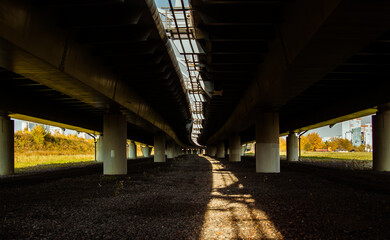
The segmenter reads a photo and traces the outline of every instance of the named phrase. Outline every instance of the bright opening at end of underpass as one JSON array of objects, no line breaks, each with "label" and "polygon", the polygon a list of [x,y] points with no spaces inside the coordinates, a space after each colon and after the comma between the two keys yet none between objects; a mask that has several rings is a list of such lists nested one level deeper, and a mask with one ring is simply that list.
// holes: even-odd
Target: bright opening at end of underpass
[{"label": "bright opening at end of underpass", "polygon": [[173,4],[173,0],[169,0],[166,7],[159,8],[160,16],[166,30],[167,35],[173,47],[183,77],[184,85],[188,100],[190,104],[189,108],[191,113],[191,138],[194,143],[198,145],[197,139],[203,127],[202,122],[204,120],[203,109],[203,104],[206,100],[204,95],[205,91],[205,85],[199,72],[200,70],[200,65],[198,55],[205,51],[196,43],[191,12],[188,6],[188,1],[180,0],[176,0]]}]

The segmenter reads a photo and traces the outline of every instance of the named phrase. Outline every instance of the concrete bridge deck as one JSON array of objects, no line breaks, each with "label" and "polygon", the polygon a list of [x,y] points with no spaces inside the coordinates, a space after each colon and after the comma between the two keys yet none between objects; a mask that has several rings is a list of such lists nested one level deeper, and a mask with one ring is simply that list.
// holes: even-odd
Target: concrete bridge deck
[{"label": "concrete bridge deck", "polygon": [[282,171],[278,174],[260,174],[253,171],[255,163],[254,158],[243,158],[243,162],[235,163],[213,158],[193,155],[186,155],[161,164],[152,163],[151,159],[129,163],[129,174],[125,176],[102,176],[100,164],[86,168],[73,169],[77,174],[72,175],[70,170],[65,174],[57,173],[57,177],[48,178],[46,173],[40,175],[44,181],[39,182],[39,175],[29,176],[14,176],[0,178],[0,239],[7,239],[257,239],[267,238],[286,239],[384,239],[389,236],[389,210],[390,195],[386,187],[390,181],[390,174],[365,171],[344,171],[343,177],[334,169],[328,169],[304,165],[300,163],[288,164],[282,160]]}]

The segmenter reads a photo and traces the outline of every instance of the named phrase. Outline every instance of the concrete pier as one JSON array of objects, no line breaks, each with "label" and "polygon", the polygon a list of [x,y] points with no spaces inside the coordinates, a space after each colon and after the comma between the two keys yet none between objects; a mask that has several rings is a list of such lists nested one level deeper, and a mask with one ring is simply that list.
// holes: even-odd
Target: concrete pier
[{"label": "concrete pier", "polygon": [[209,155],[212,157],[216,157],[217,149],[215,145],[212,145],[208,148],[210,148],[209,151]]},{"label": "concrete pier", "polygon": [[142,145],[144,146],[141,146],[141,152],[142,150],[143,157],[150,157],[151,151],[151,147],[146,145]]},{"label": "concrete pier", "polygon": [[120,113],[109,113],[104,115],[103,135],[104,133],[103,156],[103,171],[104,175],[122,175],[127,174],[126,144],[126,140],[127,124],[125,116]]},{"label": "concrete pier", "polygon": [[136,159],[137,157],[137,147],[134,141],[130,141],[129,148],[129,159]]},{"label": "concrete pier", "polygon": [[224,142],[219,142],[217,145],[217,158],[225,158],[225,146]]},{"label": "concrete pier", "polygon": [[373,170],[378,171],[390,171],[390,104],[384,105],[386,106],[381,106],[376,114],[372,116],[373,132]]},{"label": "concrete pier", "polygon": [[170,140],[168,142],[167,140],[167,145],[166,150],[167,158],[174,158],[174,143],[175,145],[174,141]]},{"label": "concrete pier", "polygon": [[279,114],[276,112],[259,112],[256,116],[256,172],[261,173],[280,173],[280,165],[279,142]]},{"label": "concrete pier", "polygon": [[0,112],[0,176],[5,175],[12,175],[14,172],[14,121],[9,119],[8,113],[4,112]]},{"label": "concrete pier", "polygon": [[242,153],[241,140],[240,135],[236,134],[238,135],[232,135],[229,139],[229,161],[234,162],[240,162],[241,160],[241,151]]},{"label": "concrete pier", "polygon": [[103,160],[103,143],[104,145],[103,135],[100,135],[97,141],[97,147],[96,145],[97,151],[97,162],[101,162],[102,164]]},{"label": "concrete pier", "polygon": [[287,138],[286,144],[286,148],[287,160],[292,162],[294,161],[298,161],[299,154],[297,153],[299,152],[298,145],[298,138],[294,132],[290,132]]},{"label": "concrete pier", "polygon": [[154,136],[154,162],[166,162],[166,136],[164,135],[158,135]]}]

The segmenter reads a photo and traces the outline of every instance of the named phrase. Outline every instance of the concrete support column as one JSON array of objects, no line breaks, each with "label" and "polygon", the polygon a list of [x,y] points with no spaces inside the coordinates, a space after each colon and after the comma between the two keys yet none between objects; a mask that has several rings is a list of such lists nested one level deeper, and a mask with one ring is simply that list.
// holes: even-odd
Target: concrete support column
[{"label": "concrete support column", "polygon": [[166,150],[167,158],[174,158],[174,145],[175,143],[171,140],[169,141],[167,141],[167,145]]},{"label": "concrete support column", "polygon": [[179,145],[177,146],[178,156],[181,156],[182,154],[182,147]]},{"label": "concrete support column", "polygon": [[246,149],[246,145],[242,146],[241,147],[241,156],[244,156],[245,154]]},{"label": "concrete support column", "polygon": [[104,115],[103,133],[104,133],[103,156],[103,173],[106,175],[123,175],[127,174],[126,144],[126,140],[127,126],[126,118],[120,113],[109,113]]},{"label": "concrete support column", "polygon": [[241,160],[241,140],[240,135],[232,135],[229,139],[229,161],[234,162],[240,162]]},{"label": "concrete support column", "polygon": [[154,136],[154,162],[166,162],[166,139],[165,135],[158,135]]},{"label": "concrete support column", "polygon": [[97,162],[99,162],[103,163],[103,140],[104,142],[103,137],[103,135],[100,135],[97,141]]},{"label": "concrete support column", "polygon": [[290,132],[287,138],[286,147],[287,160],[290,161],[298,161],[298,138],[294,132]]},{"label": "concrete support column", "polygon": [[390,105],[379,107],[379,111],[372,117],[373,131],[373,170],[378,171],[390,171]]},{"label": "concrete support column", "polygon": [[129,146],[129,158],[132,159],[136,159],[137,157],[137,147],[134,141],[131,140]]},{"label": "concrete support column", "polygon": [[210,146],[210,151],[209,155],[212,157],[216,157],[217,149],[215,145],[211,145],[213,146]]},{"label": "concrete support column", "polygon": [[259,112],[256,116],[256,123],[255,121],[256,129],[256,172],[263,173],[280,173],[280,165],[279,142],[279,116],[277,112]]},{"label": "concrete support column", "polygon": [[142,151],[143,157],[150,157],[151,149],[151,147],[146,145],[142,146],[141,145],[141,149]]},{"label": "concrete support column", "polygon": [[178,157],[182,155],[181,146],[180,145],[176,145],[175,150],[176,148],[176,157]]},{"label": "concrete support column", "polygon": [[217,145],[217,158],[225,158],[225,146],[224,142],[219,142]]},{"label": "concrete support column", "polygon": [[8,117],[8,113],[4,112],[0,112],[0,176],[5,175],[12,175],[14,172],[14,121],[12,120]]}]

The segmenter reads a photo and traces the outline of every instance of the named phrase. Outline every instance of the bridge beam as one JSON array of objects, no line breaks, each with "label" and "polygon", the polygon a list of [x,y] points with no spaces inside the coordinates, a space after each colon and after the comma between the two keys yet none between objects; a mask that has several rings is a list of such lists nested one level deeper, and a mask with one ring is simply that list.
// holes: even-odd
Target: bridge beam
[{"label": "bridge beam", "polygon": [[298,161],[298,138],[294,132],[290,132],[287,138],[286,150],[287,158],[288,161]]},{"label": "bridge beam", "polygon": [[380,107],[378,112],[372,116],[373,130],[373,170],[378,171],[390,171],[390,104]]},{"label": "bridge beam", "polygon": [[14,121],[9,119],[8,113],[4,112],[0,112],[0,176],[5,175],[12,175],[14,172]]},{"label": "bridge beam", "polygon": [[166,136],[164,135],[156,135],[154,138],[154,162],[166,162]]},{"label": "bridge beam", "polygon": [[126,144],[126,132],[127,124],[125,116],[120,113],[108,113],[104,115],[103,135],[104,133],[103,156],[104,157],[103,164],[103,171],[104,175],[123,175],[127,174]]},{"label": "bridge beam", "polygon": [[225,158],[225,145],[223,141],[221,143],[220,141],[217,145],[217,158]]},{"label": "bridge beam", "polygon": [[256,115],[256,172],[261,173],[280,173],[280,165],[279,142],[279,114],[276,112],[258,112]]},{"label": "bridge beam", "polygon": [[234,162],[240,162],[241,160],[241,140],[240,135],[236,134],[235,134],[231,136],[229,140],[229,161]]}]

